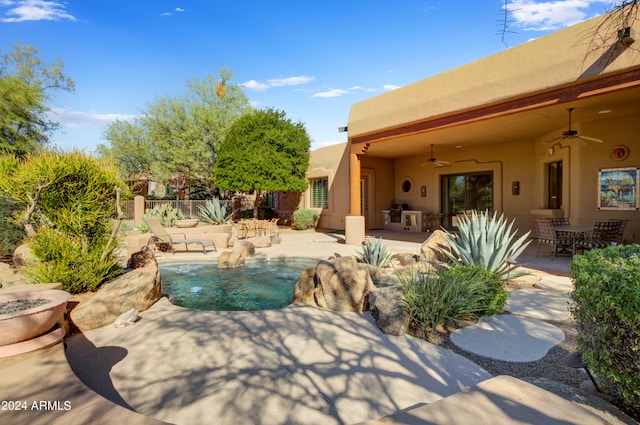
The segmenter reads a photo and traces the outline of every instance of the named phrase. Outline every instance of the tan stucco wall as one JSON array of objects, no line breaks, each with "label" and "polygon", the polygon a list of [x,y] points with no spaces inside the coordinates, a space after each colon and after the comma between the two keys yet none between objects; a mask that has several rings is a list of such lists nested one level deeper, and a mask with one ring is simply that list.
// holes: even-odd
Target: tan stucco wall
[{"label": "tan stucco wall", "polygon": [[[318,209],[320,216],[318,227],[330,229],[344,229],[344,218],[349,212],[349,159],[347,143],[342,143],[318,149],[312,152],[310,156],[310,164],[306,174],[307,179],[328,177],[329,189],[328,200],[329,208],[325,209]],[[302,196],[299,207],[302,208],[311,208],[309,188]]]},{"label": "tan stucco wall", "polygon": [[[594,48],[589,37],[604,17],[601,16],[479,60],[355,104],[351,108],[348,124],[350,138],[431,118],[492,104],[509,99],[528,96],[533,93],[544,91],[552,87],[560,87],[592,78],[597,75],[612,74],[638,66],[638,48],[622,49],[617,56],[609,52],[611,60],[603,69],[595,62],[604,54],[602,50],[589,51]],[[634,21],[635,34],[640,34],[640,21]],[[608,36],[615,39],[616,33],[611,31]],[[616,44],[609,42],[605,45]]]}]

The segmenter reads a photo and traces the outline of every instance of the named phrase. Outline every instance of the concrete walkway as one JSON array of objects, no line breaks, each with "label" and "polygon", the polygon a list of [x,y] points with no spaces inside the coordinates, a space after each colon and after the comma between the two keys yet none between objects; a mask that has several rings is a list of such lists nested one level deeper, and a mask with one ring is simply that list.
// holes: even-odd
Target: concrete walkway
[{"label": "concrete walkway", "polygon": [[[326,311],[309,306],[298,305],[278,310],[235,313],[191,311],[174,306],[163,299],[142,315],[142,320],[132,327],[121,329],[109,326],[72,337],[67,342],[67,356],[74,371],[85,383],[116,403],[124,402],[138,412],[168,422],[182,424],[304,424],[350,424],[391,414],[403,409],[434,401],[456,393],[491,377],[488,373],[464,357],[415,338],[399,338],[384,335],[367,315]],[[103,388],[107,374],[112,385],[105,392]]]}]

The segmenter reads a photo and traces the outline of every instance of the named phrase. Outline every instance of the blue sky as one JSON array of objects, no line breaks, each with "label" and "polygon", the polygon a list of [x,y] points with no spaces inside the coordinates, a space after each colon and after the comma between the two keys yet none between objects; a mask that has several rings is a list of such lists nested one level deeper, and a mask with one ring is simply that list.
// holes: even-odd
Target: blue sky
[{"label": "blue sky", "polygon": [[503,0],[398,0],[286,1],[114,0],[0,0],[0,47],[3,53],[17,41],[38,48],[41,59],[50,62],[60,59],[65,65],[65,71],[77,84],[73,94],[55,93],[49,105],[63,126],[52,138],[55,145],[65,150],[77,148],[93,152],[97,144],[107,142],[101,138],[106,125],[114,119],[136,116],[158,97],[187,93],[186,80],[217,74],[221,66],[233,71],[232,83],[242,84],[253,105],[258,108],[271,107],[285,111],[289,118],[304,123],[312,139],[312,149],[346,140],[346,134],[337,132],[338,127],[347,125],[350,106],[354,103],[484,57],[602,13],[612,0],[564,0],[555,1],[509,0],[510,21],[504,42],[500,33],[503,17]]}]

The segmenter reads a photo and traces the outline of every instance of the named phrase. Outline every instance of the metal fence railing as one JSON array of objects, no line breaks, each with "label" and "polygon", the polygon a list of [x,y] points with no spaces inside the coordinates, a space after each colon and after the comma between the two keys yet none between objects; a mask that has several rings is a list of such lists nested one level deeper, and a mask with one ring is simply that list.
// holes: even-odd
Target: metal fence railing
[{"label": "metal fence railing", "polygon": [[[169,204],[174,208],[179,210],[184,214],[185,218],[199,218],[200,207],[205,205],[206,200],[145,200],[145,211],[159,206],[165,204]],[[249,209],[253,209],[253,199],[246,196],[235,196],[232,200],[222,201],[227,207],[229,211]],[[134,200],[121,201],[121,207],[125,215],[125,219],[130,220],[134,219]]]}]

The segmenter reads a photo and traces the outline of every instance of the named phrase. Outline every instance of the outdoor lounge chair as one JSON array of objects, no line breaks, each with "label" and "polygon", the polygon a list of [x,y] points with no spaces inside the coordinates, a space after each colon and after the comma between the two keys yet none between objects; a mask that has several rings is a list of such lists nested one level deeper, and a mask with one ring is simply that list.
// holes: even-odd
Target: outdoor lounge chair
[{"label": "outdoor lounge chair", "polygon": [[179,233],[169,234],[162,225],[159,218],[151,217],[144,217],[143,219],[147,224],[152,235],[147,243],[147,247],[152,243],[159,245],[164,244],[168,245],[171,250],[171,252],[175,254],[175,250],[174,245],[179,244],[184,244],[187,251],[189,251],[188,246],[191,244],[197,244],[201,246],[204,254],[206,254],[206,246],[213,246],[213,250],[217,251],[214,241],[211,239],[187,239],[185,233]]}]

